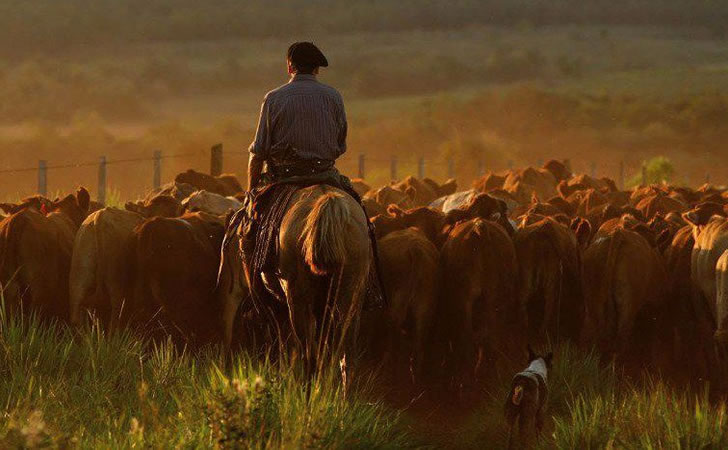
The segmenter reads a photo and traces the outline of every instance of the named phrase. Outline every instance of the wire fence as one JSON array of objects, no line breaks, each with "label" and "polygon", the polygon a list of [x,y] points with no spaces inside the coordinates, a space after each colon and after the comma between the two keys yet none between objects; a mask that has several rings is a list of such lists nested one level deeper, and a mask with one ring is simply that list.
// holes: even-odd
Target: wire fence
[{"label": "wire fence", "polygon": [[[94,175],[88,170],[96,168],[96,201],[106,204],[110,170],[124,164],[136,163],[140,164],[149,163],[151,167],[151,181],[144,181],[140,171],[131,173],[119,171],[116,175],[115,180],[122,179],[156,189],[162,186],[162,173],[163,161],[172,160],[195,159],[197,169],[202,159],[209,158],[209,174],[220,175],[223,171],[225,161],[232,161],[237,169],[230,172],[243,173],[247,166],[248,151],[223,150],[223,144],[215,144],[209,151],[166,154],[159,150],[152,152],[150,156],[111,159],[101,156],[95,161],[70,162],[51,164],[46,160],[40,160],[36,167],[0,168],[0,174],[17,174],[37,172],[37,194],[48,196],[48,171],[68,169],[84,169],[84,176],[76,179],[87,180]],[[337,160],[337,166],[344,174],[366,180],[370,185],[375,186],[397,180],[411,175],[421,179],[427,177],[442,179],[454,178],[460,181],[474,180],[489,171],[496,172],[515,168],[514,162],[508,160],[496,163],[475,158],[457,160],[451,157],[429,158],[413,155],[392,155],[388,158],[364,153],[352,154],[347,153]],[[619,160],[611,163],[579,161],[571,169],[576,173],[584,173],[597,177],[606,176],[615,180],[618,186],[623,187],[640,174],[641,166],[640,161],[627,161]],[[531,164],[539,167],[544,164],[544,160],[535,160]],[[642,170],[642,181],[646,178]],[[187,169],[191,166],[188,160]]]}]

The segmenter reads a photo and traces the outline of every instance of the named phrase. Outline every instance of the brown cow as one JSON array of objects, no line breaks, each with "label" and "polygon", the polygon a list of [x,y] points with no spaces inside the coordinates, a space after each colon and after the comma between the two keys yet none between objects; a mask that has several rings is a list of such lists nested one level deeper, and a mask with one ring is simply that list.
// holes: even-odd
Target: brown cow
[{"label": "brown cow", "polygon": [[146,320],[154,318],[160,322],[167,333],[195,343],[204,343],[219,337],[220,329],[221,306],[214,295],[219,264],[220,249],[225,225],[216,217],[198,212],[185,214],[179,218],[153,218],[143,223],[135,229],[132,241],[135,268],[134,279],[135,283],[133,313],[138,314]]},{"label": "brown cow", "polygon": [[359,196],[363,196],[364,195],[371,190],[371,188],[363,179],[359,178],[352,178],[351,181],[352,186]]},{"label": "brown cow", "polygon": [[198,190],[204,190],[224,196],[232,196],[244,190],[243,189],[236,177],[229,174],[225,174],[218,176],[214,176],[206,174],[191,169],[187,171],[179,174],[175,178],[175,182],[180,183],[185,183],[193,186]]},{"label": "brown cow", "polygon": [[382,239],[391,232],[404,230],[411,227],[419,229],[430,241],[438,247],[441,245],[445,237],[443,233],[445,225],[445,214],[432,208],[424,207],[415,208],[405,211],[391,204],[387,211],[388,214],[374,217],[371,221],[374,226],[377,239]]},{"label": "brown cow", "polygon": [[51,203],[47,216],[32,207],[20,210],[0,222],[0,280],[4,287],[4,295],[10,305],[24,305],[41,312],[43,317],[53,317],[65,320],[68,316],[68,281],[74,237],[76,231],[86,216],[90,201],[89,193],[81,187],[77,193]]},{"label": "brown cow", "polygon": [[437,184],[431,181],[427,182],[408,175],[404,180],[392,185],[393,189],[406,193],[410,196],[415,207],[422,206],[427,206],[442,195],[439,194]]},{"label": "brown cow", "polygon": [[721,290],[724,275],[720,272],[724,267],[718,267],[720,260],[728,249],[728,219],[721,216],[714,216],[705,223],[693,212],[687,212],[684,217],[692,223],[693,235],[695,242],[691,259],[691,276],[709,307],[715,326],[715,342],[722,347],[728,346],[728,296],[725,290]]},{"label": "brown cow", "polygon": [[557,181],[568,180],[573,176],[571,171],[568,167],[568,161],[563,162],[555,160],[550,160],[544,164],[543,168],[549,171],[554,177]]},{"label": "brown cow", "polygon": [[411,189],[407,192],[400,191],[390,186],[385,186],[375,190],[370,191],[363,196],[363,200],[365,201],[369,199],[374,201],[386,209],[389,205],[394,204],[404,209],[409,209],[415,207],[413,199],[415,194],[413,190]]},{"label": "brown cow", "polygon": [[706,302],[696,292],[696,287],[691,278],[691,261],[694,243],[692,226],[685,226],[676,232],[669,247],[665,250],[665,259],[668,278],[668,294],[665,299],[666,318],[670,321],[665,324],[671,336],[672,350],[666,355],[669,372],[684,376],[688,379],[707,378],[713,363],[712,346],[714,329],[711,311]]},{"label": "brown cow", "polygon": [[[518,273],[515,249],[509,235],[496,223],[479,218],[458,223],[450,232],[441,250],[441,257],[443,273],[442,319],[446,328],[444,342],[451,342],[455,351],[456,366],[465,371],[469,365],[467,361],[477,353],[484,352],[487,358],[492,359],[497,347],[508,344],[520,345],[518,338],[524,329],[525,312],[522,305],[518,304],[515,293],[515,285]],[[480,357],[474,368],[479,367]]]},{"label": "brown cow", "polygon": [[70,273],[70,319],[72,324],[79,324],[81,317],[81,307],[86,306],[96,309],[112,330],[121,318],[122,308],[126,300],[130,298],[129,288],[133,283],[129,250],[134,229],[143,222],[145,217],[175,217],[182,214],[182,207],[176,199],[168,196],[159,196],[144,204],[134,204],[133,208],[139,213],[113,208],[106,208],[93,213],[83,222],[76,235]]},{"label": "brown cow", "polygon": [[[534,224],[528,225],[517,231],[513,238],[519,265],[519,301],[527,310],[530,342],[545,342],[547,337],[557,341],[561,338],[577,340],[582,323],[584,306],[581,288],[581,264],[579,242],[576,235],[566,226],[547,216]],[[590,233],[588,222],[577,222],[580,241],[585,243]]]},{"label": "brown cow", "polygon": [[662,193],[655,194],[644,197],[636,204],[636,208],[642,212],[647,219],[651,219],[658,214],[666,215],[672,212],[679,213],[683,212],[685,209],[685,204],[669,196]]},{"label": "brown cow", "polygon": [[176,217],[182,214],[184,209],[180,200],[171,195],[159,194],[142,201],[132,202],[128,202],[124,205],[126,210],[137,214],[144,217],[153,217],[157,216],[166,217]]},{"label": "brown cow", "polygon": [[654,342],[654,327],[651,312],[659,309],[665,275],[662,262],[658,254],[641,234],[630,230],[623,222],[613,227],[602,227],[596,234],[592,242],[584,253],[583,262],[583,280],[586,314],[583,337],[586,342],[595,343],[604,354],[637,356]]},{"label": "brown cow", "polygon": [[557,194],[556,188],[557,184],[556,178],[547,169],[535,169],[530,167],[523,170],[510,172],[504,183],[503,188],[510,193],[522,204],[528,203],[531,199],[534,192],[538,198],[544,200],[551,198]]},{"label": "brown cow", "polygon": [[392,232],[379,241],[379,254],[382,271],[382,280],[389,302],[385,314],[386,331],[382,335],[387,340],[384,344],[387,349],[386,353],[392,361],[397,362],[397,356],[409,356],[413,361],[411,368],[413,376],[420,374],[427,353],[428,343],[431,334],[441,274],[439,264],[439,254],[437,248],[422,232],[415,228]]},{"label": "brown cow", "polygon": [[472,186],[476,191],[483,192],[488,192],[494,189],[503,189],[503,186],[506,179],[506,175],[500,175],[489,172],[474,181]]}]

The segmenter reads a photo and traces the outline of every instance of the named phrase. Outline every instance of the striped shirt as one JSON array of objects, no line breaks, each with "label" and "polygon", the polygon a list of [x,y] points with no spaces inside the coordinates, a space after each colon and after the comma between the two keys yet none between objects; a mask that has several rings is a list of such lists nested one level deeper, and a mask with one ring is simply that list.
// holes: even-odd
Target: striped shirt
[{"label": "striped shirt", "polygon": [[255,138],[248,150],[266,160],[316,159],[334,160],[346,151],[347,122],[342,98],[338,91],[317,81],[314,75],[296,74],[288,83],[266,94],[261,109],[260,118]]}]

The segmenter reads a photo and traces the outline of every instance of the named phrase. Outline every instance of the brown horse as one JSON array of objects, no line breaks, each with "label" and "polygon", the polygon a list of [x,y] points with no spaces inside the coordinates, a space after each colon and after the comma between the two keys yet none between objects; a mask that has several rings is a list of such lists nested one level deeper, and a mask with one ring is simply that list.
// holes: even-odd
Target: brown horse
[{"label": "brown horse", "polygon": [[[372,257],[367,221],[363,209],[351,196],[336,188],[320,185],[302,189],[293,196],[282,222],[278,238],[279,252],[276,274],[266,274],[268,283],[277,283],[284,294],[293,337],[308,358],[330,353],[334,355],[353,350],[358,331],[359,316]],[[247,284],[240,274],[242,266],[234,244],[224,247],[218,282],[218,293],[223,306],[223,320],[225,343],[228,347],[232,340],[235,314],[246,295]]]}]

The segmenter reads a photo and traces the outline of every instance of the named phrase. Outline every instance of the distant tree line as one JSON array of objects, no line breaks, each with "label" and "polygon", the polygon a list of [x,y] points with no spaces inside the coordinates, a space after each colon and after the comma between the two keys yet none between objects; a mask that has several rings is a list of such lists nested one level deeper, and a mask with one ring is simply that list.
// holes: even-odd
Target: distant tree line
[{"label": "distant tree line", "polygon": [[395,31],[413,29],[447,29],[486,24],[507,26],[526,25],[534,27],[567,24],[624,25],[655,25],[704,29],[705,37],[722,38],[728,36],[728,2],[720,0],[686,2],[682,0],[492,0],[294,0],[274,2],[267,0],[219,0],[207,3],[190,0],[38,0],[23,2],[0,0],[0,39],[14,44],[5,46],[1,51],[7,54],[31,51],[52,51],[63,47],[117,42],[216,39],[254,37],[288,37],[327,33],[367,31]]}]

